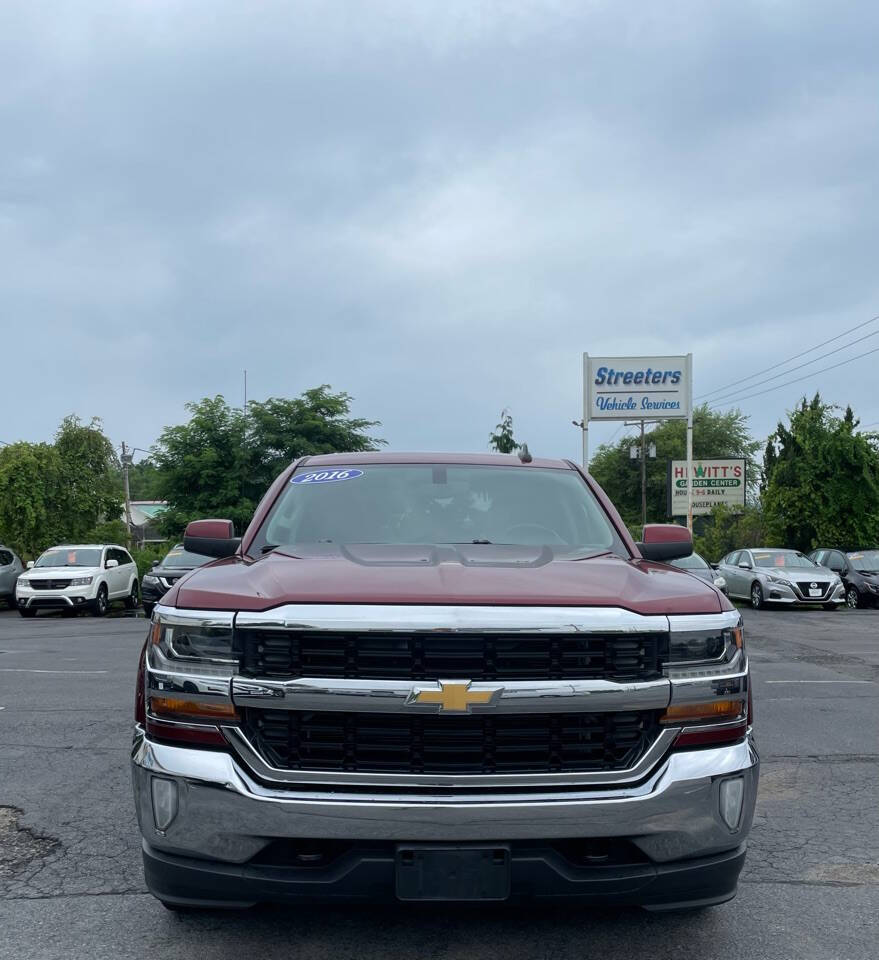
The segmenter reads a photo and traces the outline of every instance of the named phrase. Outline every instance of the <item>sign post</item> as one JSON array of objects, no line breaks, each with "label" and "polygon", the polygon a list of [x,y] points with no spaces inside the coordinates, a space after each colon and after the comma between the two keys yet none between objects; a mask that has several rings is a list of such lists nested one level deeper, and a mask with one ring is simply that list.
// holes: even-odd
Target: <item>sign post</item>
[{"label": "sign post", "polygon": [[[687,423],[687,439],[686,452],[688,467],[692,467],[693,426],[692,417],[692,355],[651,357],[594,357],[583,353],[583,467],[588,470],[588,425],[591,420],[648,420],[685,419]],[[692,533],[692,491],[690,487],[688,494],[687,526]]]}]

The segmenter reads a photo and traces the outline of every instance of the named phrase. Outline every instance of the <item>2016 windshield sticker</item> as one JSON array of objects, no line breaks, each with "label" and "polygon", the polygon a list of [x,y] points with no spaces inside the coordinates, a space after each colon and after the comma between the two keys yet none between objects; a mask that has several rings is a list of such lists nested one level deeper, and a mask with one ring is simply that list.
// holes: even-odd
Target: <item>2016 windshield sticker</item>
[{"label": "2016 windshield sticker", "polygon": [[300,484],[306,484],[335,482],[353,479],[363,476],[364,471],[356,469],[343,469],[339,470],[330,470],[298,474],[291,478],[291,483]]}]

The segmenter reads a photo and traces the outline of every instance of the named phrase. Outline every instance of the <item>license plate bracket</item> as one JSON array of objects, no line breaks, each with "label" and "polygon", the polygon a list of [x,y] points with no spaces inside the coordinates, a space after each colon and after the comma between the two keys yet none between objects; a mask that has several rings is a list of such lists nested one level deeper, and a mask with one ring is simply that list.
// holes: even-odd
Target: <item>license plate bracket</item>
[{"label": "license plate bracket", "polygon": [[509,844],[473,845],[441,845],[407,844],[398,846],[396,852],[396,896],[401,900],[466,901],[488,900],[492,901],[507,900],[510,894],[511,874],[511,857]]}]

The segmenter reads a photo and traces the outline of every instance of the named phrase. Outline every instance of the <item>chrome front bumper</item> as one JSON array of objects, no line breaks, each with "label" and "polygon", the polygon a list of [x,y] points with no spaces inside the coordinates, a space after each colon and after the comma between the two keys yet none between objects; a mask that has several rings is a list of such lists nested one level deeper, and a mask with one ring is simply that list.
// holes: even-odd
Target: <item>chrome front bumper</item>
[{"label": "chrome front bumper", "polygon": [[[619,837],[632,840],[655,864],[707,856],[741,846],[750,830],[758,785],[759,759],[750,737],[732,746],[671,752],[640,785],[549,791],[431,793],[316,787],[269,788],[254,780],[229,752],[178,747],[150,742],[138,727],[132,751],[132,768],[137,814],[143,837],[151,848],[171,854],[237,864],[246,863],[276,838],[431,841],[506,841],[530,839]],[[152,803],[151,778],[176,782],[177,814],[164,831],[156,828]],[[730,830],[720,815],[720,783],[739,776],[744,782],[744,797],[738,825]]]}]

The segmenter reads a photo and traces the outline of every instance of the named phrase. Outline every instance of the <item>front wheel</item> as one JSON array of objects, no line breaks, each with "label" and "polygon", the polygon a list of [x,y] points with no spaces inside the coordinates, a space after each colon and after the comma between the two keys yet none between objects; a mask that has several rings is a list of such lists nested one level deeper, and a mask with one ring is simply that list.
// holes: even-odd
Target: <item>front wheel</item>
[{"label": "front wheel", "polygon": [[860,605],[860,593],[854,585],[849,585],[846,591],[845,598],[846,605],[850,608],[857,609]]},{"label": "front wheel", "polygon": [[765,605],[764,597],[761,585],[756,582],[752,584],[750,595],[752,609],[759,610]]},{"label": "front wheel", "polygon": [[107,588],[105,584],[101,584],[95,599],[91,604],[93,614],[97,617],[102,617],[106,615],[109,605]]},{"label": "front wheel", "polygon": [[139,584],[137,578],[134,578],[130,592],[125,601],[125,605],[127,609],[136,610],[140,605],[140,601]]}]

